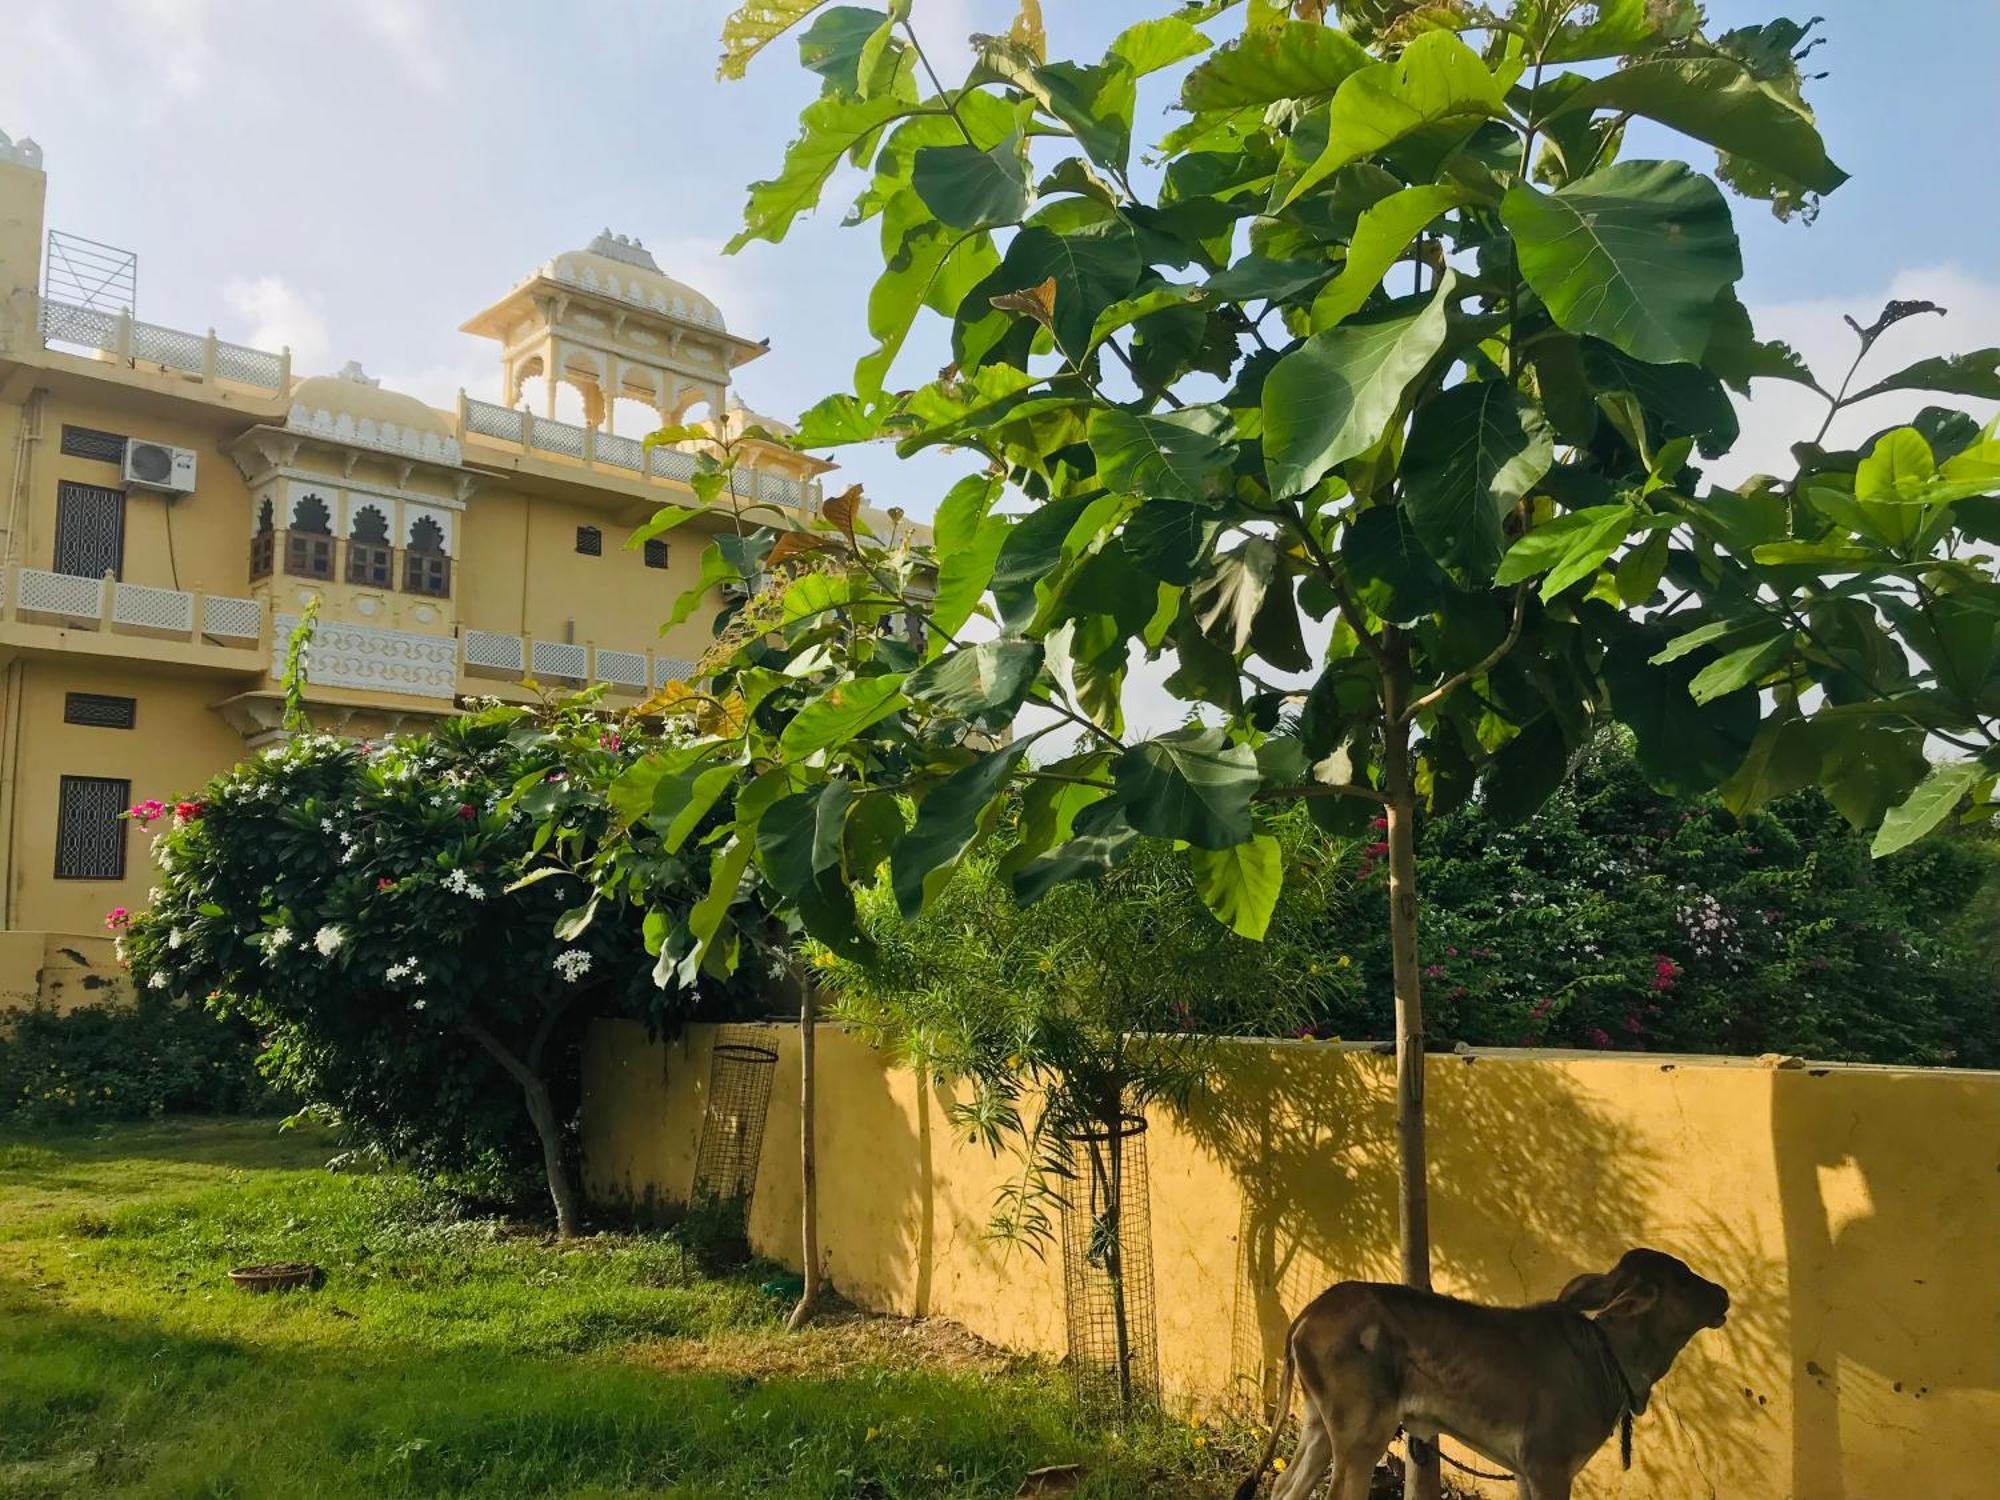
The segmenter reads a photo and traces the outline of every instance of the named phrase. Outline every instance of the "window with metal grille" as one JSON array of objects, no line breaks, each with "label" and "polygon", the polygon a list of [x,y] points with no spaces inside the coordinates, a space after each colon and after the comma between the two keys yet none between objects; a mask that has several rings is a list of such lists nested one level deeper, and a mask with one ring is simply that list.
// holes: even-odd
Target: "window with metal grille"
[{"label": "window with metal grille", "polygon": [[70,692],[65,695],[64,722],[68,724],[128,730],[134,728],[136,715],[136,698],[83,692]]},{"label": "window with metal grille", "polygon": [[449,597],[451,560],[443,554],[423,552],[412,549],[405,553],[404,591],[411,593],[441,597]]},{"label": "window with metal grille", "polygon": [[643,545],[644,565],[649,568],[664,569],[669,566],[669,545],[664,539],[649,539]]},{"label": "window with metal grille", "polygon": [[55,879],[118,880],[125,875],[127,825],[123,817],[130,804],[131,782],[121,779],[64,775],[60,778]]},{"label": "window with metal grille", "polygon": [[250,550],[250,578],[257,579],[267,577],[272,573],[274,565],[274,555],[275,533],[267,530],[253,535]]},{"label": "window with metal grille", "polygon": [[106,573],[121,575],[126,501],[124,491],[62,480],[57,487],[57,512],[54,551],[54,572],[102,579]]},{"label": "window with metal grille", "polygon": [[123,465],[128,440],[124,435],[83,427],[64,424],[61,430],[61,451],[63,455]]},{"label": "window with metal grille", "polygon": [[595,556],[602,556],[602,534],[599,528],[592,526],[581,526],[576,529],[575,551],[580,555]]}]

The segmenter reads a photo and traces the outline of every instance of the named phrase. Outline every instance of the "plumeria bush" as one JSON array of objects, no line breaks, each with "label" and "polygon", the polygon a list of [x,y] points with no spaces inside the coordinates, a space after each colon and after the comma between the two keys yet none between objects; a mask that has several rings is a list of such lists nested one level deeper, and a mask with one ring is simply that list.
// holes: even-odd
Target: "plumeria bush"
[{"label": "plumeria bush", "polygon": [[580,888],[566,870],[600,838],[609,815],[602,789],[632,759],[659,747],[641,735],[608,727],[579,700],[535,711],[498,705],[442,724],[431,733],[376,745],[305,732],[249,761],[177,807],[141,803],[132,816],[153,824],[162,884],[122,938],[137,983],[147,990],[203,997],[221,1014],[247,1016],[268,1035],[267,1065],[280,1083],[331,1109],[368,1144],[431,1169],[516,1179],[538,1152],[563,1234],[576,1222],[563,1136],[575,1109],[575,1043],[586,1018],[616,1013],[666,1027],[703,1011],[725,1013],[733,993],[656,976],[645,933],[671,921],[678,891],[707,889],[703,856],[659,857],[647,887],[650,906],[611,903],[582,921]]},{"label": "plumeria bush", "polygon": [[[1524,825],[1505,827],[1479,804],[1424,824],[1419,837],[1433,906],[1422,937],[1433,1041],[1754,1054],[1772,1051],[1875,1062],[2000,1064],[2000,1024],[1973,919],[1988,906],[1997,846],[1969,832],[1871,862],[1865,834],[1856,833],[1819,792],[1792,794],[1739,821],[1714,797],[1668,798],[1649,787],[1625,740],[1611,735],[1582,760],[1570,784]],[[1322,1024],[1354,1036],[1387,1034],[1390,955],[1369,886],[1384,879],[1379,845],[1361,841],[1349,855],[1360,882],[1328,926],[1328,949],[1351,956],[1366,982],[1350,1004],[1320,1016]]]}]

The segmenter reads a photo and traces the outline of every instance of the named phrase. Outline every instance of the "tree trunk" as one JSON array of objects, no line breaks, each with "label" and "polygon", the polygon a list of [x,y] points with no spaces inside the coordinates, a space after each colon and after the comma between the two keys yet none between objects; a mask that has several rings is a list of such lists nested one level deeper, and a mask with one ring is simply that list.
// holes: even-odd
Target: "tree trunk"
[{"label": "tree trunk", "polygon": [[[1397,1131],[1399,1146],[1399,1224],[1403,1281],[1424,1291],[1431,1288],[1426,1149],[1424,1025],[1418,939],[1419,910],[1415,848],[1415,795],[1409,723],[1401,718],[1409,696],[1407,647],[1393,627],[1384,636],[1390,667],[1384,678],[1384,790],[1388,798],[1389,883],[1396,1035]],[[1405,1476],[1405,1500],[1440,1500],[1441,1478],[1435,1443],[1410,1439]]]},{"label": "tree trunk", "polygon": [[530,1044],[525,1062],[483,1026],[469,1021],[461,1023],[463,1030],[493,1056],[521,1087],[528,1113],[542,1146],[546,1178],[554,1208],[559,1239],[574,1238],[577,1231],[576,1196],[562,1148],[560,1127],[548,1089],[539,1072],[545,1047],[560,1015],[560,1011],[546,1014]]},{"label": "tree trunk", "polygon": [[800,1010],[802,1246],[803,1285],[801,1296],[787,1324],[793,1331],[803,1326],[814,1314],[822,1290],[818,1241],[817,1200],[815,1083],[816,1071],[816,992],[810,979],[802,977]]},{"label": "tree trunk", "polygon": [[542,1145],[547,1181],[555,1211],[558,1237],[562,1239],[575,1238],[577,1223],[574,1191],[562,1151],[559,1126],[547,1087],[538,1077],[523,1080],[522,1086],[527,1108]]}]

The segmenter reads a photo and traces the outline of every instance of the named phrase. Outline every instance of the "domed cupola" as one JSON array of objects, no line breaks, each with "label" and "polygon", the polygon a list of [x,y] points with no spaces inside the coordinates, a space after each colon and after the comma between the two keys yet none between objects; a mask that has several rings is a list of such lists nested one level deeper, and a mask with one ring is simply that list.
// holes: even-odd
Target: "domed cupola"
[{"label": "domed cupola", "polygon": [[655,409],[663,425],[680,421],[695,405],[706,402],[712,415],[724,412],[731,371],[768,350],[768,341],[754,342],[730,333],[716,303],[663,271],[641,242],[606,230],[583,248],[557,254],[497,302],[463,325],[463,330],[501,343],[505,404],[519,405],[524,382],[538,376],[546,378],[548,415],[553,417],[556,383],[565,382],[580,390],[590,426],[607,427],[612,402],[619,397],[640,400]]}]

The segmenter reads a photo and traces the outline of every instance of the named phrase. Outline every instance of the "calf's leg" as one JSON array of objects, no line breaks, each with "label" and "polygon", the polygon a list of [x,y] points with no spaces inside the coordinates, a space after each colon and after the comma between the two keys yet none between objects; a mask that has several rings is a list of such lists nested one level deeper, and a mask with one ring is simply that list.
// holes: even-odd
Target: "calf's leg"
[{"label": "calf's leg", "polygon": [[[1274,1487],[1272,1500],[1307,1500],[1327,1468],[1331,1450],[1330,1439],[1315,1402],[1308,1396],[1304,1404],[1300,1439],[1295,1449],[1291,1462]],[[1283,1420],[1283,1413],[1278,1413],[1277,1420]]]}]

